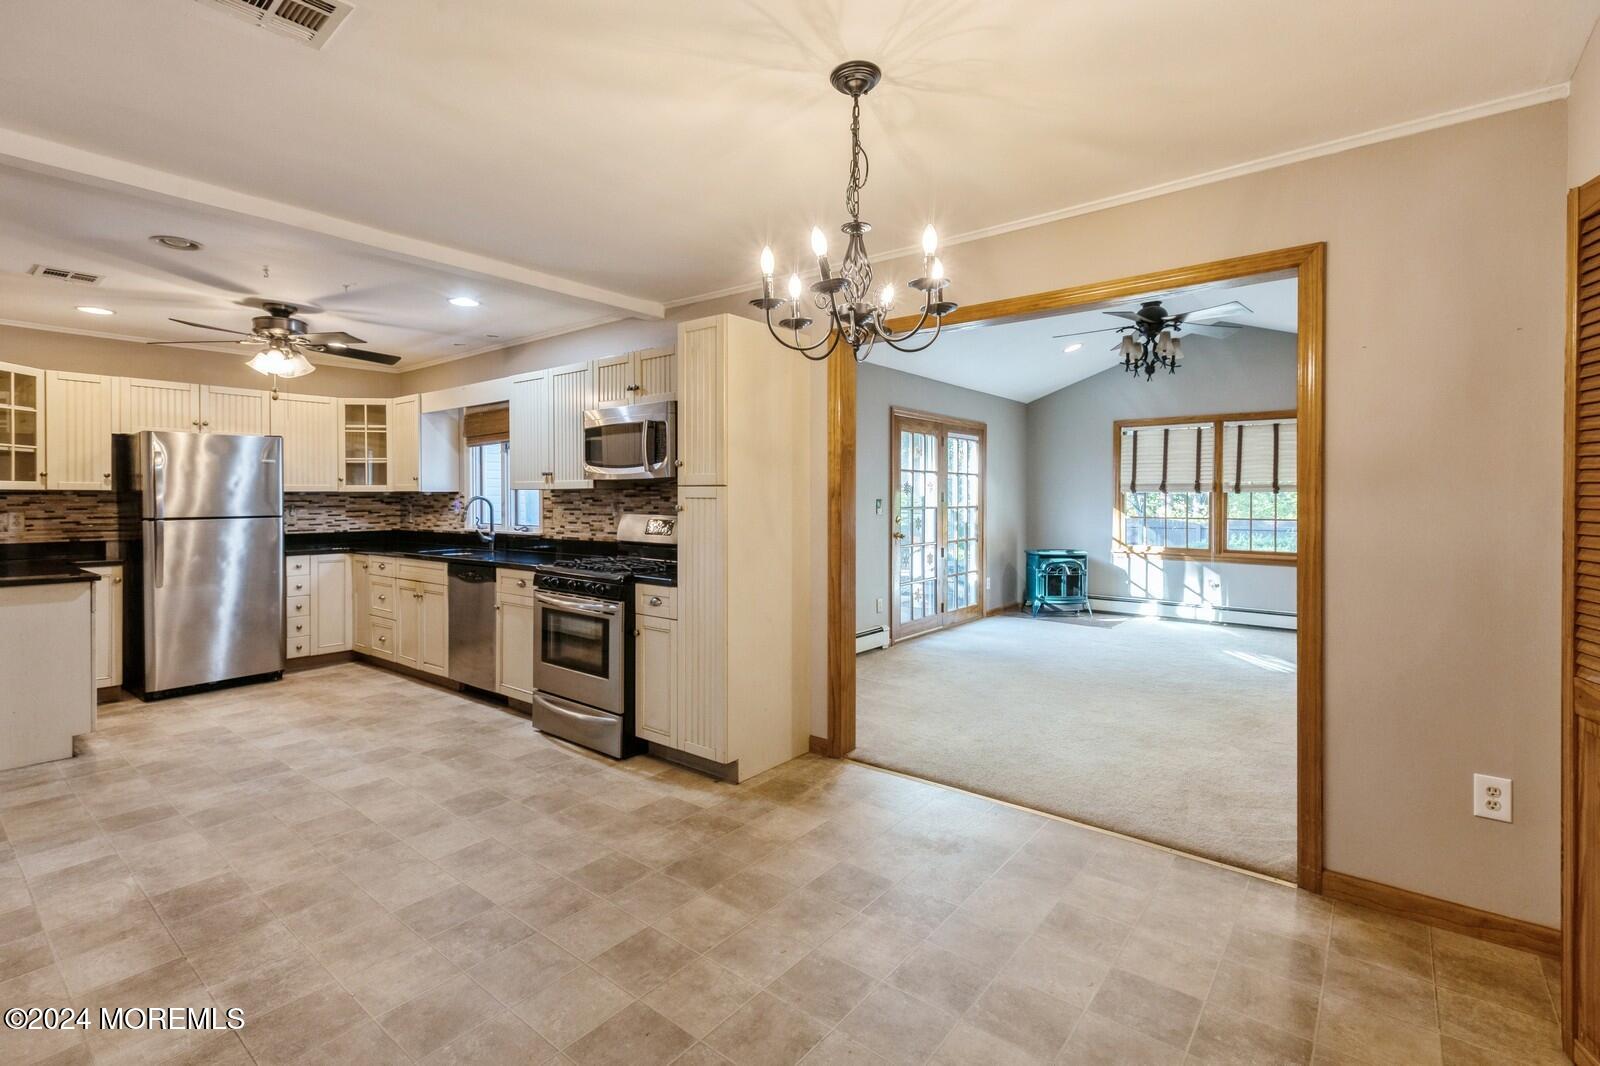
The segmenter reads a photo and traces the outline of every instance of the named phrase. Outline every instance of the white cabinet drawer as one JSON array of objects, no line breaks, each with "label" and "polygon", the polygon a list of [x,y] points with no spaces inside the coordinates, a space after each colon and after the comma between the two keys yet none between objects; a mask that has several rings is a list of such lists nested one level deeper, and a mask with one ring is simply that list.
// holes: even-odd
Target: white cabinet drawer
[{"label": "white cabinet drawer", "polygon": [[289,597],[310,596],[312,587],[312,577],[308,574],[302,574],[288,573],[285,580],[285,594]]},{"label": "white cabinet drawer", "polygon": [[291,620],[297,618],[309,619],[311,612],[311,598],[308,594],[304,596],[292,596],[286,598],[286,617]]},{"label": "white cabinet drawer", "polygon": [[311,618],[299,615],[291,615],[285,621],[285,631],[286,639],[291,642],[298,640],[310,642],[313,636],[313,624]]},{"label": "white cabinet drawer", "polygon": [[531,597],[535,592],[534,574],[530,571],[499,569],[497,573],[497,596]]},{"label": "white cabinet drawer", "polygon": [[369,573],[376,575],[396,575],[398,571],[398,560],[392,557],[372,556],[369,560]]},{"label": "white cabinet drawer", "polygon": [[285,572],[287,577],[303,577],[308,576],[310,571],[309,562],[309,557],[303,556],[292,556],[285,559]]},{"label": "white cabinet drawer", "polygon": [[285,658],[292,659],[309,656],[313,653],[311,640],[304,637],[286,639]]},{"label": "white cabinet drawer", "polygon": [[403,559],[399,560],[398,575],[401,579],[443,584],[447,583],[448,573],[447,564]]},{"label": "white cabinet drawer", "polygon": [[677,590],[673,587],[644,584],[635,585],[635,609],[637,614],[670,619],[677,619]]},{"label": "white cabinet drawer", "polygon": [[370,623],[371,628],[369,652],[374,657],[393,660],[396,640],[393,622],[374,616]]},{"label": "white cabinet drawer", "polygon": [[369,570],[369,594],[367,608],[370,614],[392,618],[398,603],[399,597],[395,578],[374,576],[373,571],[377,565],[376,561]]}]

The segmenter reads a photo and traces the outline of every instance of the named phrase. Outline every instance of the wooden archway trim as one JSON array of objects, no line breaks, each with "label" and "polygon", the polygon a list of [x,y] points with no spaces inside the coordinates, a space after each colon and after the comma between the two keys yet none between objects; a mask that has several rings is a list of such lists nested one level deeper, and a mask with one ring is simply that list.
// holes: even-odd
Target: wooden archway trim
[{"label": "wooden archway trim", "polygon": [[[1031,314],[1049,313],[1170,288],[1180,288],[1279,272],[1298,277],[1299,559],[1297,571],[1298,617],[1297,882],[1303,890],[1321,891],[1324,857],[1323,787],[1324,773],[1323,691],[1324,536],[1323,455],[1326,244],[1316,243],[961,307],[946,320],[946,325]],[[855,598],[856,364],[845,352],[828,361],[828,475],[828,731],[824,751],[838,758],[855,747]],[[909,318],[890,323],[904,329]]]}]

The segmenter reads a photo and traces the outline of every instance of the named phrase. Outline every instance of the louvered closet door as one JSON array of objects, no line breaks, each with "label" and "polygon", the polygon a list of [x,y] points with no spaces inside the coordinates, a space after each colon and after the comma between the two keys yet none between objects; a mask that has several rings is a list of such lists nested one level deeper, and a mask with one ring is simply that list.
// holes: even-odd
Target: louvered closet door
[{"label": "louvered closet door", "polygon": [[1600,177],[1572,193],[1569,208],[1569,348],[1567,429],[1568,511],[1565,605],[1566,736],[1564,746],[1564,787],[1567,791],[1564,850],[1564,1010],[1574,1059],[1580,1063],[1600,1060],[1600,182]]}]

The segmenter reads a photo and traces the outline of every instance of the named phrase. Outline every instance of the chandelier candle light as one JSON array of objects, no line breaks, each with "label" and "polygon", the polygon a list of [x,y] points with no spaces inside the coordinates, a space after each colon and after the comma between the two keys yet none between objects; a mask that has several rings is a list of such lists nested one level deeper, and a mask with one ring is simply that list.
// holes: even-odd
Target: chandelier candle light
[{"label": "chandelier candle light", "polygon": [[[867,181],[870,163],[860,139],[860,100],[881,81],[881,70],[869,61],[849,61],[836,67],[829,77],[832,86],[852,98],[851,163],[844,203],[850,219],[840,227],[848,240],[836,274],[829,265],[827,237],[819,227],[812,227],[810,241],[821,278],[809,287],[815,308],[827,315],[828,334],[809,344],[800,336],[814,321],[802,313],[800,303],[806,289],[798,273],[789,275],[786,299],[773,295],[775,260],[771,247],[763,247],[760,257],[763,296],[749,302],[764,311],[770,332],[780,343],[814,361],[824,360],[843,342],[852,348],[858,361],[864,360],[878,339],[901,352],[918,352],[928,348],[941,333],[943,318],[959,306],[945,299],[944,291],[949,281],[936,254],[937,234],[930,224],[922,234],[923,274],[907,284],[924,295],[921,315],[912,327],[896,334],[887,324],[897,293],[892,281],[873,293],[873,270],[863,240],[871,225],[859,218],[859,196]],[[772,311],[787,304],[787,316],[773,323]]]}]

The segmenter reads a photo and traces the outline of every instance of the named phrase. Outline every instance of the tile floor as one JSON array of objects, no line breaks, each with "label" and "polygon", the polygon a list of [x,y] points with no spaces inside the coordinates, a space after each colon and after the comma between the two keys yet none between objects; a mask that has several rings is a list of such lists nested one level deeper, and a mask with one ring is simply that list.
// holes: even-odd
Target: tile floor
[{"label": "tile floor", "polygon": [[1271,883],[859,765],[805,757],[736,788],[646,758],[615,764],[539,737],[523,718],[365,665],[344,664],[293,674],[284,682],[158,704],[108,706],[77,760],[0,775],[0,1006],[215,1006],[246,1011],[240,1033],[0,1033],[0,1062],[557,1063],[583,1066],[1098,1063],[1562,1063],[1551,997],[1556,968],[1536,957],[1311,897]]}]

